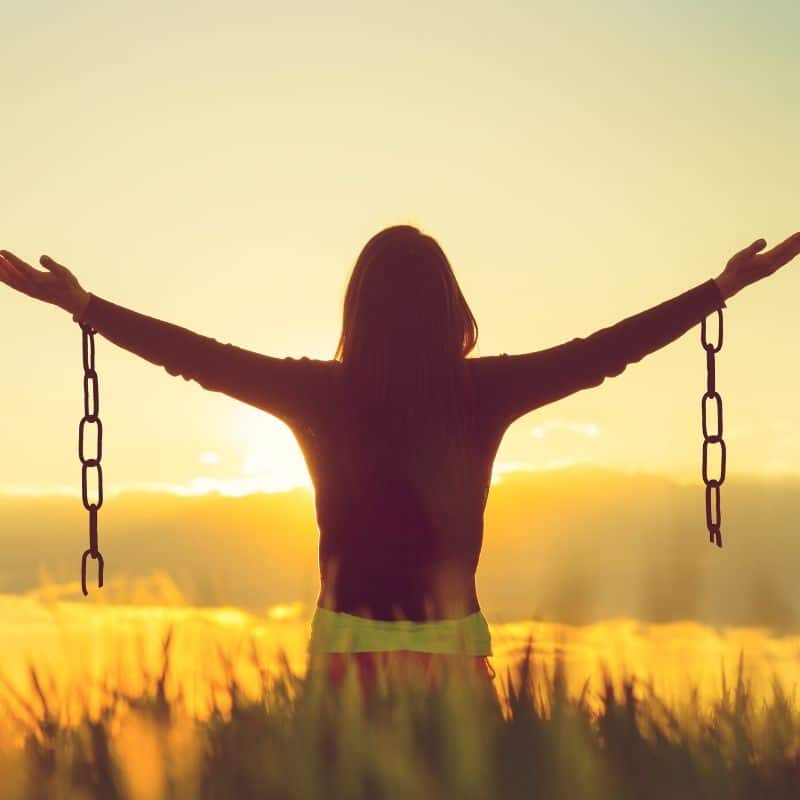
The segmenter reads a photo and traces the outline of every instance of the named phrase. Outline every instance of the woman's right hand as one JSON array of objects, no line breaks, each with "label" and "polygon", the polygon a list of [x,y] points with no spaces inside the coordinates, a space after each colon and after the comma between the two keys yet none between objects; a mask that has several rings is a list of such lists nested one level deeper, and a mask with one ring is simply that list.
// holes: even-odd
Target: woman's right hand
[{"label": "woman's right hand", "polygon": [[766,245],[764,238],[753,242],[750,246],[735,254],[727,263],[725,268],[716,281],[724,289],[723,293],[726,298],[732,296],[746,286],[772,274],[800,254],[800,231],[764,253],[759,253]]},{"label": "woman's right hand", "polygon": [[39,262],[49,271],[45,272],[36,269],[8,250],[0,250],[0,280],[15,289],[36,299],[56,305],[73,314],[80,313],[86,306],[89,296],[69,269],[43,254]]}]

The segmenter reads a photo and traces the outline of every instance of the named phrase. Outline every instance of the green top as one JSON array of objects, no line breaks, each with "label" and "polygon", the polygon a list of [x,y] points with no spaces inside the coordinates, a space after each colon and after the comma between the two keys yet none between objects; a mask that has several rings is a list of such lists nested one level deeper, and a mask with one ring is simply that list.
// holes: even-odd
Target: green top
[{"label": "green top", "polygon": [[461,618],[421,622],[406,620],[391,621],[370,619],[316,606],[311,625],[311,635],[308,647],[310,653],[333,652],[366,652],[407,650],[434,653],[447,653],[482,656],[492,655],[491,636],[487,621],[482,612],[478,611]]}]

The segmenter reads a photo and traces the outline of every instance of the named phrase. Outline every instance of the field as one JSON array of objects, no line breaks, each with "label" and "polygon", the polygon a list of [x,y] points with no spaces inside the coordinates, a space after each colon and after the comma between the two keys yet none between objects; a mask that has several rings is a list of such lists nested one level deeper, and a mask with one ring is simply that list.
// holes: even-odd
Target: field
[{"label": "field", "polygon": [[335,694],[304,674],[304,642],[308,630],[296,606],[277,607],[261,619],[240,610],[70,604],[6,598],[2,620],[19,619],[17,629],[5,622],[0,733],[0,784],[5,798],[282,798],[473,798],[572,797],[591,798],[796,797],[800,780],[800,711],[794,698],[800,651],[797,638],[771,639],[765,631],[734,629],[716,632],[693,623],[647,626],[624,620],[573,629],[532,621],[493,625],[496,703],[453,677],[432,694],[407,685],[384,688],[364,703],[353,676],[345,690]]}]

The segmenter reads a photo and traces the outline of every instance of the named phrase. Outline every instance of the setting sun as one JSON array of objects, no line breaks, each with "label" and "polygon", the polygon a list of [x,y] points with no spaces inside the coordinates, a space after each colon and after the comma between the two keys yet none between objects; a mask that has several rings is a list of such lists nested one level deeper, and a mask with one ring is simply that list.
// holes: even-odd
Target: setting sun
[{"label": "setting sun", "polygon": [[231,441],[241,454],[241,477],[237,480],[242,487],[249,486],[251,491],[265,491],[269,492],[286,491],[299,487],[311,487],[310,477],[302,452],[289,427],[280,420],[257,409],[240,404],[231,410],[229,421]]}]

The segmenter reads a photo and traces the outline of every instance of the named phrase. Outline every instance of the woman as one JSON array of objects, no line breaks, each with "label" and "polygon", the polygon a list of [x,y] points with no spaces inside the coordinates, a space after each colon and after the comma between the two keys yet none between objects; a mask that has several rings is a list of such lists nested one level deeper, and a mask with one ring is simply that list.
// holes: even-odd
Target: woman
[{"label": "woman", "polygon": [[7,250],[0,251],[0,280],[34,298],[59,306],[116,344],[209,390],[221,392],[279,417],[291,428],[304,454],[315,489],[321,583],[309,646],[309,674],[326,676],[336,686],[354,665],[363,688],[374,685],[384,666],[396,673],[425,674],[433,686],[446,665],[460,664],[491,687],[491,637],[476,594],[475,575],[482,543],[483,519],[494,455],[508,426],[525,413],[600,383],[683,335],[746,286],[776,271],[800,252],[800,232],[766,253],[763,238],[733,256],[718,276],[615,325],[550,348],[523,354],[467,358],[477,342],[477,325],[440,245],[415,227],[400,224],[379,232],[363,247],[350,277],[345,296],[341,337],[333,360],[278,358],[252,352],[133,311],[85,291],[72,273],[46,255],[39,259],[46,272],[35,269]]}]

